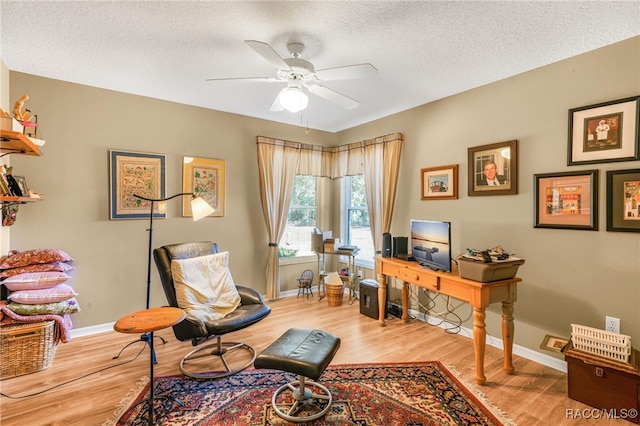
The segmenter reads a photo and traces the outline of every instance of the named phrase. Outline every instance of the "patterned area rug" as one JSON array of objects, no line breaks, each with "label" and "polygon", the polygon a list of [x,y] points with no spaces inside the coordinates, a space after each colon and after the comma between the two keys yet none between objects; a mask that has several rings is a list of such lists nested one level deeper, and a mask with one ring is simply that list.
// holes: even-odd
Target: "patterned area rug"
[{"label": "patterned area rug", "polygon": [[[319,382],[327,387],[333,395],[333,403],[328,413],[322,418],[306,423],[311,426],[332,425],[426,426],[431,425],[515,425],[470,385],[466,385],[438,361],[414,363],[334,365],[326,369]],[[271,406],[271,396],[283,384],[297,379],[295,375],[273,370],[246,370],[233,376],[217,380],[199,380],[178,376],[157,377],[155,381],[155,395],[170,396],[156,399],[154,406],[156,416],[160,416],[155,424],[188,426],[253,425],[263,426],[292,424],[277,416]],[[145,388],[121,403],[111,419],[107,420],[103,426],[146,425],[148,421],[148,379],[140,383]]]}]

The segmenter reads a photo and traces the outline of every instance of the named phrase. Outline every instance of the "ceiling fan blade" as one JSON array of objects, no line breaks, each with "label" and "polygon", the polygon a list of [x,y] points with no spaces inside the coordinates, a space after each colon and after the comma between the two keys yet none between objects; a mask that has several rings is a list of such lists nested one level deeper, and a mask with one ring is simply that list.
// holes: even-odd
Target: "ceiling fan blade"
[{"label": "ceiling fan blade", "polygon": [[282,81],[278,79],[273,77],[248,77],[246,78],[240,77],[238,78],[215,78],[207,79],[205,80],[209,82],[218,81],[232,81],[253,82],[277,82]]},{"label": "ceiling fan blade", "polygon": [[307,85],[310,92],[323,98],[344,108],[349,110],[354,109],[360,105],[359,102],[348,97],[335,91],[319,85]]},{"label": "ceiling fan blade", "polygon": [[273,112],[278,112],[284,110],[284,109],[280,102],[280,96],[281,92],[279,92],[269,110]]},{"label": "ceiling fan blade", "polygon": [[279,69],[283,69],[288,70],[290,69],[289,65],[278,54],[269,44],[262,42],[254,40],[245,40],[245,43],[248,45],[269,62],[274,66]]},{"label": "ceiling fan blade", "polygon": [[316,71],[315,74],[320,81],[355,79],[369,78],[377,76],[377,69],[367,62],[366,64],[362,64],[331,68]]}]

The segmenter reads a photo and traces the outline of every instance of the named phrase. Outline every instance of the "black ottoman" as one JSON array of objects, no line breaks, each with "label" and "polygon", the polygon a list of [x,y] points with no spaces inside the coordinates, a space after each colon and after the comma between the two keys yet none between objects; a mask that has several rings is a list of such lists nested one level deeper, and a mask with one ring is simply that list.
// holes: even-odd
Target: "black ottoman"
[{"label": "black ottoman", "polygon": [[[294,422],[305,422],[317,419],[326,414],[332,403],[331,392],[324,386],[313,381],[318,380],[336,353],[340,345],[340,338],[321,330],[311,329],[290,329],[257,356],[254,362],[255,368],[273,369],[298,374],[298,380],[285,384],[276,391],[272,398],[272,406],[277,415],[286,420]],[[303,406],[308,406],[306,410],[298,416],[294,415]],[[283,393],[287,390],[291,391],[291,397]],[[278,399],[282,395],[281,402],[281,409],[278,404]],[[283,409],[289,407],[285,413]]]}]

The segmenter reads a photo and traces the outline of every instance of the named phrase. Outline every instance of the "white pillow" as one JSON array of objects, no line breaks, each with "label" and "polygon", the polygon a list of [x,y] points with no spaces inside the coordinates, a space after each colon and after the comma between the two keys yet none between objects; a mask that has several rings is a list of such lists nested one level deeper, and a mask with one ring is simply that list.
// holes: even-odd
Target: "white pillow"
[{"label": "white pillow", "polygon": [[186,312],[187,318],[201,325],[208,321],[222,318],[237,308],[241,300],[228,267],[229,252],[215,254],[186,259],[174,259],[171,263],[171,268],[178,306]]}]

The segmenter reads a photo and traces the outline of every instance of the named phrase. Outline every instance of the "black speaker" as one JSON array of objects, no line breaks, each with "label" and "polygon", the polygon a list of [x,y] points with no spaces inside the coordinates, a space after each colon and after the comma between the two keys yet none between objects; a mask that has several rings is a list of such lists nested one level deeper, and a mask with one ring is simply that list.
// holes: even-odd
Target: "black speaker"
[{"label": "black speaker", "polygon": [[402,258],[406,259],[408,256],[408,237],[393,237],[393,257]]},{"label": "black speaker", "polygon": [[382,257],[387,258],[391,257],[392,249],[392,238],[390,233],[383,233],[382,236],[383,237],[382,244]]}]

